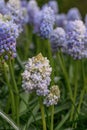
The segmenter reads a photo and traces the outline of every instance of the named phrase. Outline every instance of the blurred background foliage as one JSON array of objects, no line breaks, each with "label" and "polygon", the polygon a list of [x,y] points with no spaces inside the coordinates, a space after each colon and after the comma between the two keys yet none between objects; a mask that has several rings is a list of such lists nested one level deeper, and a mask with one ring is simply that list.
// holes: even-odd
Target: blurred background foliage
[{"label": "blurred background foliage", "polygon": [[[84,17],[87,12],[87,0],[57,0],[59,5],[59,13],[64,13],[62,12],[67,13],[68,10],[73,7],[77,7],[80,11],[80,14],[81,12],[83,19]],[[50,0],[37,0],[37,1],[40,6],[43,5],[43,4],[48,2]]]}]

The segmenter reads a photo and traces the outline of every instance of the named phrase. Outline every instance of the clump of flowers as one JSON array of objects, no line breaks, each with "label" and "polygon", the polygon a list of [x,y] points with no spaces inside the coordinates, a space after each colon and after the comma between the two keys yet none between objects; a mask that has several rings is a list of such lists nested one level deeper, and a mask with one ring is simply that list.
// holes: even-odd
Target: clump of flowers
[{"label": "clump of flowers", "polygon": [[57,85],[53,85],[50,89],[49,93],[48,94],[44,100],[43,104],[44,103],[47,107],[54,105],[56,105],[58,102],[60,98],[60,91],[58,86]]},{"label": "clump of flowers", "polygon": [[[34,22],[33,20],[34,28],[34,33],[39,34],[41,21],[42,11],[41,10],[37,12],[34,16]],[[37,21],[37,19],[38,19],[38,20]]]},{"label": "clump of flowers", "polygon": [[50,81],[51,81],[50,77],[52,69],[49,64],[49,60],[45,57],[43,57],[41,53],[36,56],[28,59],[28,61],[27,61],[25,66],[25,70],[22,74],[23,82],[22,80],[22,85],[23,89],[30,93],[31,92],[35,91],[37,95],[42,96],[40,95],[44,96],[48,94],[49,90],[48,89],[49,84],[50,86]]},{"label": "clump of flowers", "polygon": [[54,11],[51,9],[52,8],[47,6],[43,8],[42,11],[41,21],[40,26],[40,36],[43,38],[49,38],[50,35],[53,29],[53,27],[55,22],[55,18]]},{"label": "clump of flowers", "polygon": [[66,14],[62,13],[57,15],[56,16],[56,25],[59,27],[65,28],[65,27],[67,23],[67,18]]},{"label": "clump of flowers", "polygon": [[58,4],[56,0],[52,0],[48,2],[48,6],[52,8],[53,9],[55,14],[57,14],[59,10],[58,8]]},{"label": "clump of flowers", "polygon": [[50,40],[51,46],[53,51],[56,51],[64,46],[65,36],[65,32],[63,28],[57,27],[57,28],[53,30],[50,36]]},{"label": "clump of flowers", "polygon": [[2,60],[5,59],[3,60],[8,60],[10,58],[15,58],[16,56],[16,38],[18,37],[19,33],[18,32],[18,28],[16,24],[15,24],[11,21],[9,16],[4,16],[0,14],[0,56]]},{"label": "clump of flowers", "polygon": [[72,21],[77,20],[81,20],[81,15],[78,9],[79,8],[72,8],[68,11],[67,16],[67,20]]},{"label": "clump of flowers", "polygon": [[[40,10],[36,1],[37,0],[30,0],[28,3],[28,7],[27,7],[29,19],[29,23],[32,24],[34,23],[34,18],[35,16],[39,11]],[[37,21],[38,21],[38,20],[37,19]]]},{"label": "clump of flowers", "polygon": [[21,32],[23,29],[23,27],[28,21],[27,9],[26,8],[21,6],[21,4],[20,0],[15,0],[17,1],[13,0],[9,0],[6,5],[8,10],[10,11],[6,13],[12,17],[13,22],[17,24],[19,28],[19,32]]},{"label": "clump of flowers", "polygon": [[66,30],[67,31],[66,38],[67,49],[67,53],[75,59],[79,59],[84,58],[87,56],[87,51],[84,49],[86,49],[85,46],[84,38],[85,38],[86,29],[84,23],[80,20],[74,20],[76,21],[72,21],[68,23]]}]

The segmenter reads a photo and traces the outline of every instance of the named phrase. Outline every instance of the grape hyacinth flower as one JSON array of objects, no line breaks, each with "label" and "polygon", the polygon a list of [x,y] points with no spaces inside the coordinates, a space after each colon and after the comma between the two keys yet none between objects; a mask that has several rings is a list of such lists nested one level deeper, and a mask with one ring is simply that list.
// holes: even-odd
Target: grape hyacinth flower
[{"label": "grape hyacinth flower", "polygon": [[65,32],[63,28],[57,27],[57,28],[53,30],[50,36],[50,41],[53,52],[55,52],[59,49],[63,49],[65,38]]},{"label": "grape hyacinth flower", "polygon": [[51,8],[52,7],[44,7],[42,10],[41,22],[40,27],[40,34],[42,38],[49,38],[51,33],[52,32],[55,21],[55,17],[54,12]]},{"label": "grape hyacinth flower", "polygon": [[45,57],[43,57],[41,53],[36,56],[32,58],[29,58],[28,61],[25,66],[25,70],[22,74],[22,78],[23,78],[22,82],[22,86],[25,91],[26,89],[26,92],[30,92],[28,93],[35,91],[37,95],[42,96],[43,96],[47,95],[49,90],[48,89],[49,84],[50,86],[50,81],[51,81],[50,77],[52,69],[49,64],[49,60]]},{"label": "grape hyacinth flower", "polygon": [[48,2],[48,6],[52,8],[55,14],[57,14],[59,10],[58,7],[58,5],[57,1],[53,0],[52,0]]},{"label": "grape hyacinth flower", "polygon": [[9,11],[9,13],[6,13],[12,17],[13,22],[17,24],[19,28],[19,32],[21,32],[23,29],[23,27],[28,21],[27,9],[26,8],[21,6],[21,4],[20,0],[15,0],[17,1],[13,0],[9,0],[7,3],[7,7]]},{"label": "grape hyacinth flower", "polygon": [[55,21],[55,17],[54,12],[51,8],[52,7],[44,7],[42,10],[42,21],[49,23],[53,25],[54,25]]},{"label": "grape hyacinth flower", "polygon": [[34,22],[33,20],[34,27],[34,31],[32,32],[39,34],[40,26],[41,21],[42,11],[41,10],[37,12],[35,16],[34,14]]},{"label": "grape hyacinth flower", "polygon": [[72,21],[77,20],[81,20],[81,15],[78,9],[79,8],[72,8],[68,11],[67,16],[67,20]]},{"label": "grape hyacinth flower", "polygon": [[72,21],[68,23],[66,30],[67,31],[66,36],[67,51],[66,53],[67,53],[75,59],[79,59],[87,57],[87,54],[85,46],[85,42],[84,42],[86,30],[84,23],[80,20],[74,20],[76,21]]},{"label": "grape hyacinth flower", "polygon": [[42,22],[40,28],[40,35],[41,37],[46,39],[50,37],[50,35],[53,30],[53,26],[52,25],[48,23]]},{"label": "grape hyacinth flower", "polygon": [[58,86],[57,85],[53,85],[50,89],[49,93],[47,94],[44,100],[43,104],[44,104],[48,107],[54,105],[56,105],[58,102],[60,98],[60,91]]},{"label": "grape hyacinth flower", "polygon": [[28,3],[27,9],[28,11],[29,19],[29,23],[32,24],[34,23],[34,18],[35,16],[39,11],[40,10],[37,4],[36,0],[30,0]]},{"label": "grape hyacinth flower", "polygon": [[56,15],[56,25],[59,27],[61,27],[65,29],[65,27],[67,23],[67,19],[66,15],[62,13],[63,14],[60,14]]},{"label": "grape hyacinth flower", "polygon": [[16,38],[17,38],[19,34],[18,33],[18,29],[17,25],[12,22],[13,21],[8,21],[9,18],[5,16],[5,17],[1,15],[0,16],[0,56],[2,59],[3,60],[8,60],[10,58],[15,58],[16,56]]}]

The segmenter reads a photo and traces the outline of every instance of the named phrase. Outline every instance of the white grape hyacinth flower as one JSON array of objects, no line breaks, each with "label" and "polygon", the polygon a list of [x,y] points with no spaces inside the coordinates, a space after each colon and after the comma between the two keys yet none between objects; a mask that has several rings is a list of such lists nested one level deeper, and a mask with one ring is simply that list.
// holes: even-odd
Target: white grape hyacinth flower
[{"label": "white grape hyacinth flower", "polygon": [[48,107],[54,105],[56,105],[58,102],[60,98],[60,91],[58,86],[57,85],[53,85],[50,89],[49,94],[48,92],[48,96],[47,94],[46,96],[43,103],[44,104]]},{"label": "white grape hyacinth flower", "polygon": [[30,57],[26,63],[25,68],[25,70],[22,74],[22,80],[23,78],[22,82],[22,86],[24,90],[30,93],[30,92],[34,92],[35,91],[38,96],[46,96],[48,93],[49,92],[48,87],[50,85],[51,79],[50,77],[52,70],[51,66],[50,68],[49,59],[48,61],[47,57],[43,57],[41,53],[40,53],[36,56],[31,58]]}]

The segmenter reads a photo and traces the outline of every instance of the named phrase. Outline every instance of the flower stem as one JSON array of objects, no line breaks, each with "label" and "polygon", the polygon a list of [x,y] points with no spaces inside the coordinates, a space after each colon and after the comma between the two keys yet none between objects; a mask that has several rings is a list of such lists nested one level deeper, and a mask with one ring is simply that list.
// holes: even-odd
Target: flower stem
[{"label": "flower stem", "polygon": [[67,84],[67,88],[69,92],[70,95],[69,95],[72,102],[73,102],[73,96],[72,91],[69,80],[67,73],[66,68],[63,62],[64,62],[64,60],[62,61],[60,54],[58,52],[57,56],[62,70]]},{"label": "flower stem", "polygon": [[45,117],[44,106],[41,98],[39,98],[40,107],[41,111],[42,119],[43,126],[43,130],[46,130],[46,124]]},{"label": "flower stem", "polygon": [[[15,106],[14,95],[9,81],[8,76],[5,65],[5,62],[3,66],[4,67],[4,71],[5,79],[7,83],[8,89],[9,89],[10,97],[12,105],[11,104],[12,110],[12,117],[14,120],[15,114]],[[8,98],[8,100],[9,100],[9,99]]]},{"label": "flower stem", "polygon": [[51,46],[49,41],[48,40],[46,44],[47,44],[48,51],[48,55],[52,69],[51,80],[52,78],[51,85],[54,85],[54,76],[55,78],[54,72],[55,68],[54,65],[54,61],[52,53]]},{"label": "flower stem", "polygon": [[72,121],[74,112],[74,107],[77,95],[78,85],[78,64],[79,66],[78,61],[75,61],[75,68],[74,66],[75,70],[74,72],[75,74],[75,82],[74,95],[73,103],[74,103],[72,107],[70,120]]},{"label": "flower stem", "polygon": [[51,125],[50,130],[53,130],[54,120],[54,106],[55,105],[51,106]]},{"label": "flower stem", "polygon": [[[82,66],[82,72],[83,78],[84,86],[81,92],[80,97],[80,98],[77,110],[78,112],[79,114],[80,112],[80,111],[82,103],[84,96],[85,92],[87,85],[86,87],[85,74],[84,65],[83,61],[81,62]],[[75,117],[75,119],[79,116],[76,114]]]},{"label": "flower stem", "polygon": [[16,114],[17,124],[19,124],[19,108],[18,110],[19,104],[19,95],[17,94],[19,94],[16,82],[15,80],[13,68],[11,60],[9,60],[9,69],[12,81],[12,82],[14,89],[15,93],[16,92],[15,100],[16,108]]},{"label": "flower stem", "polygon": [[26,37],[26,41],[24,50],[25,54],[24,53],[24,58],[27,59],[29,53],[29,49],[31,42],[32,36],[31,27],[29,28],[26,24],[25,29]]},{"label": "flower stem", "polygon": [[42,46],[41,48],[42,44],[40,41],[39,37],[38,36],[37,38],[35,34],[36,46],[36,54],[40,53],[41,51],[42,53]]}]

